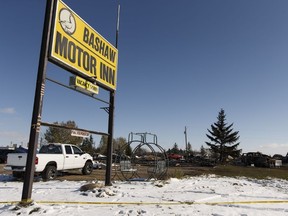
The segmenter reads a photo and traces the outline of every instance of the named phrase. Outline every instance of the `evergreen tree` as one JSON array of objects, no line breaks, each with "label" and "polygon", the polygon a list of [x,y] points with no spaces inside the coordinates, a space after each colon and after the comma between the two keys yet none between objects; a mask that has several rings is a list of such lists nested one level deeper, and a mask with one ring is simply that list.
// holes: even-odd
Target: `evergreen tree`
[{"label": "evergreen tree", "polygon": [[238,145],[239,147],[240,142],[237,142],[239,138],[238,133],[240,132],[238,131],[233,132],[233,123],[227,126],[225,113],[223,109],[221,109],[219,113],[217,118],[217,122],[211,125],[211,130],[207,129],[210,134],[211,135],[207,134],[206,135],[210,140],[212,142],[206,142],[206,144],[210,147],[212,152],[218,155],[219,155],[218,159],[220,162],[224,162],[228,157],[229,155],[233,157],[238,157],[242,151],[237,149]]},{"label": "evergreen tree", "polygon": [[171,154],[171,150],[170,147],[167,151],[167,154]]},{"label": "evergreen tree", "polygon": [[205,158],[207,155],[206,151],[203,145],[201,145],[200,152],[201,157]]},{"label": "evergreen tree", "polygon": [[179,148],[176,142],[173,146],[172,150],[171,148],[171,153],[178,154],[179,152]]},{"label": "evergreen tree", "polygon": [[187,152],[192,152],[192,144],[191,146],[190,142],[188,142],[187,147]]}]

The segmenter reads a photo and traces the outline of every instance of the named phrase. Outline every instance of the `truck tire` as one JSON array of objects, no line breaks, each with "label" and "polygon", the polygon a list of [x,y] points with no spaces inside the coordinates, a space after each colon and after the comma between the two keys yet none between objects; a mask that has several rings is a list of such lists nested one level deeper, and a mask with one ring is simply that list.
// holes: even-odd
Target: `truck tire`
[{"label": "truck tire", "polygon": [[56,178],[57,174],[57,170],[55,166],[47,166],[43,172],[42,171],[42,176],[43,180],[52,180]]},{"label": "truck tire", "polygon": [[23,179],[24,177],[24,172],[19,172],[13,171],[12,174],[13,177],[19,179]]},{"label": "truck tire", "polygon": [[92,173],[93,169],[93,165],[91,161],[87,161],[82,169],[82,174],[84,175],[88,175]]}]

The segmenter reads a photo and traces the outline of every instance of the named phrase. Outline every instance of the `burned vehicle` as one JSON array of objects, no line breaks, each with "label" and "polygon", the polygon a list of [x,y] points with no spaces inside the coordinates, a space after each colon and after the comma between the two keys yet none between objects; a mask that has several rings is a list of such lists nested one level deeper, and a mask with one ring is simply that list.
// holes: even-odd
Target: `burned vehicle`
[{"label": "burned vehicle", "polygon": [[261,153],[262,152],[250,152],[242,154],[241,158],[241,162],[246,166],[264,167],[274,167],[275,165],[275,159],[273,159],[269,156]]}]

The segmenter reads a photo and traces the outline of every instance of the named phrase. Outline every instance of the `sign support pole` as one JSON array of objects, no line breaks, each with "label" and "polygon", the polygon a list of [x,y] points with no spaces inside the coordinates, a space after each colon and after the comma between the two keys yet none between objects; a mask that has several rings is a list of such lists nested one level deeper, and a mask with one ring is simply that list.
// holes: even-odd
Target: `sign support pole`
[{"label": "sign support pole", "polygon": [[109,114],[109,118],[108,132],[109,136],[108,137],[107,156],[106,167],[105,186],[110,186],[112,185],[111,181],[112,167],[112,162],[113,144],[113,136],[114,110],[115,91],[110,91],[110,97]]},{"label": "sign support pole", "polygon": [[28,204],[32,202],[31,196],[34,176],[35,170],[35,162],[38,142],[41,123],[42,108],[45,86],[45,82],[46,70],[48,55],[49,40],[52,20],[53,11],[53,7],[55,3],[55,0],[47,0],[44,25],[42,35],[41,50],[39,60],[35,94],[34,99],[34,105],[33,109],[31,125],[29,141],[28,148],[28,152],[26,164],[26,169],[24,179],[21,204]]},{"label": "sign support pole", "polygon": [[[109,133],[108,139],[107,154],[106,169],[105,182],[105,186],[110,186],[112,185],[111,180],[112,168],[112,164],[113,144],[113,135],[114,119],[115,99],[115,90],[110,90],[109,116],[108,129],[108,135]],[[117,18],[116,37],[116,44],[115,46],[117,50],[118,48],[118,41],[119,27],[120,7],[120,3],[118,6],[117,14]]]}]

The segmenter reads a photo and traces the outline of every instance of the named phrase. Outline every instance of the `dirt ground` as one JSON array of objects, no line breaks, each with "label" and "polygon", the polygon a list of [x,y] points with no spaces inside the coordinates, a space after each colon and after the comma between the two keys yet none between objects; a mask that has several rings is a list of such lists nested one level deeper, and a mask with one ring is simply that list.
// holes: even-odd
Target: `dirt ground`
[{"label": "dirt ground", "polygon": [[[106,173],[106,169],[105,168],[101,169],[94,169],[91,175],[82,175],[81,171],[77,170],[65,173],[59,173],[58,180],[82,181],[93,181],[97,180],[104,181],[105,179]],[[201,173],[206,171],[204,170],[209,168],[199,167],[169,167],[165,176],[161,176],[163,179],[171,177],[181,177],[185,175],[190,175],[192,176]],[[143,166],[138,166],[136,172],[134,173],[129,173],[127,174],[112,170],[111,178],[112,182],[114,180],[124,180],[130,178],[144,178],[144,179],[152,175],[147,172],[147,167]],[[0,175],[3,174],[11,175],[13,174],[9,171],[5,171],[4,168],[4,164],[0,164]]]}]

